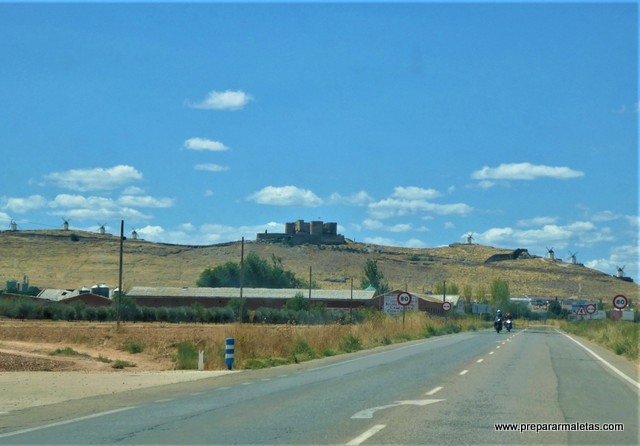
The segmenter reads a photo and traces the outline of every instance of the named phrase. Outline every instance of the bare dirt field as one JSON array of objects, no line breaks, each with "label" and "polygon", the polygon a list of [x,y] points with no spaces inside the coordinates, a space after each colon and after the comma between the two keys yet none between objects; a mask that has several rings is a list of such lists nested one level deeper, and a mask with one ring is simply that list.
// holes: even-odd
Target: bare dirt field
[{"label": "bare dirt field", "polygon": [[[123,326],[117,331],[114,324],[99,324],[56,322],[13,321],[0,319],[0,413],[91,396],[109,394],[141,388],[195,380],[230,373],[226,370],[177,370],[171,354],[176,343],[182,339],[193,339],[199,327],[191,328],[176,325],[172,326]],[[143,343],[145,349],[138,353],[129,353],[122,348],[133,340]],[[112,367],[118,360],[133,366],[120,369]],[[76,353],[69,355],[52,354],[59,350],[65,351],[69,349]]]}]

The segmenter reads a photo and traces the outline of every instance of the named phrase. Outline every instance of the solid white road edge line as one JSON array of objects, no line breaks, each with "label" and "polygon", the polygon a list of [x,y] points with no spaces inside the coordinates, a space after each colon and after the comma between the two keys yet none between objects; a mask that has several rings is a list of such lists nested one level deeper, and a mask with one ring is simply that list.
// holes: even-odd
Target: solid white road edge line
[{"label": "solid white road edge line", "polygon": [[357,446],[359,445],[378,432],[386,427],[386,425],[375,425],[370,429],[366,431],[346,444],[348,446]]},{"label": "solid white road edge line", "polygon": [[636,381],[629,377],[614,366],[605,360],[593,351],[578,341],[562,331],[555,329],[559,332],[584,349],[596,359],[601,362],[619,376],[640,390],[640,383]]},{"label": "solid white road edge line", "polygon": [[5,438],[26,433],[28,433],[40,430],[64,425],[99,417],[108,415],[129,410],[133,409],[137,406],[130,406],[132,407],[127,407],[103,412],[85,416],[68,420],[63,421],[21,430],[2,434],[0,434],[0,438]]}]

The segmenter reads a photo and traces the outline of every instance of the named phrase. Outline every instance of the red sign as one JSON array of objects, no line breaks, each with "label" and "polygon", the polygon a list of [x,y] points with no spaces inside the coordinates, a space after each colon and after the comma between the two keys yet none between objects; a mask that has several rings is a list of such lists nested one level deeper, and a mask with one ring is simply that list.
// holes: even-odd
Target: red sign
[{"label": "red sign", "polygon": [[443,302],[442,304],[442,308],[444,311],[448,311],[451,310],[452,306],[453,305],[449,302]]},{"label": "red sign", "polygon": [[412,295],[410,293],[406,292],[402,292],[398,293],[397,298],[398,304],[399,304],[403,306],[407,306],[411,303],[412,299]]},{"label": "red sign", "polygon": [[587,314],[591,314],[590,315],[595,313],[597,308],[595,304],[589,304],[586,306],[586,310]]},{"label": "red sign", "polygon": [[623,309],[627,306],[628,302],[627,298],[623,295],[616,295],[613,300],[613,306],[618,309]]}]

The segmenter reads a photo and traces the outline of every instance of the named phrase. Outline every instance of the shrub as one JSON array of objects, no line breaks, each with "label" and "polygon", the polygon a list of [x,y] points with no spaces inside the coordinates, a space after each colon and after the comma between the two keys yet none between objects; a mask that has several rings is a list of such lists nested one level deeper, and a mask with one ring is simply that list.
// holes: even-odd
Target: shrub
[{"label": "shrub", "polygon": [[352,334],[348,334],[342,338],[339,343],[339,348],[346,353],[353,352],[360,350],[362,347],[360,339]]},{"label": "shrub", "polygon": [[291,350],[291,354],[293,358],[296,363],[307,360],[313,359],[317,356],[315,352],[308,342],[304,339],[301,338],[296,340],[292,346]]},{"label": "shrub", "polygon": [[122,369],[126,367],[135,367],[136,365],[127,361],[121,360],[117,360],[113,363],[112,368],[117,369]]},{"label": "shrub", "polygon": [[106,321],[110,319],[110,315],[109,308],[105,307],[98,307],[96,313],[96,318],[97,320],[102,322]]},{"label": "shrub", "polygon": [[139,353],[143,351],[144,347],[140,342],[134,341],[130,341],[128,342],[122,346],[122,350],[124,350],[132,354],[134,354]]},{"label": "shrub", "polygon": [[182,341],[177,347],[176,363],[179,370],[183,370],[196,369],[198,360],[199,353],[195,346],[191,343],[187,341]]},{"label": "shrub", "polygon": [[91,321],[97,320],[97,309],[93,307],[87,307],[83,310],[82,314],[84,320]]},{"label": "shrub", "polygon": [[16,313],[16,317],[22,319],[31,319],[35,316],[36,312],[36,306],[34,302],[29,299],[20,299],[17,303]]}]

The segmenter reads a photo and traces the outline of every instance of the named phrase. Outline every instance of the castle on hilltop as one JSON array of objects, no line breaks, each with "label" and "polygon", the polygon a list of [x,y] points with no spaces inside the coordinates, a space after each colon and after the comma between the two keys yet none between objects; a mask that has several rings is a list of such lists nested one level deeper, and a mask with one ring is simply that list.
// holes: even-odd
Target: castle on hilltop
[{"label": "castle on hilltop", "polygon": [[296,220],[298,221],[285,223],[285,233],[258,233],[256,239],[258,241],[277,243],[285,243],[295,245],[303,244],[307,243],[312,244],[321,244],[336,245],[345,243],[345,239],[343,235],[337,233],[337,223],[333,222],[325,223],[321,221],[316,221],[306,222],[303,220]]}]

